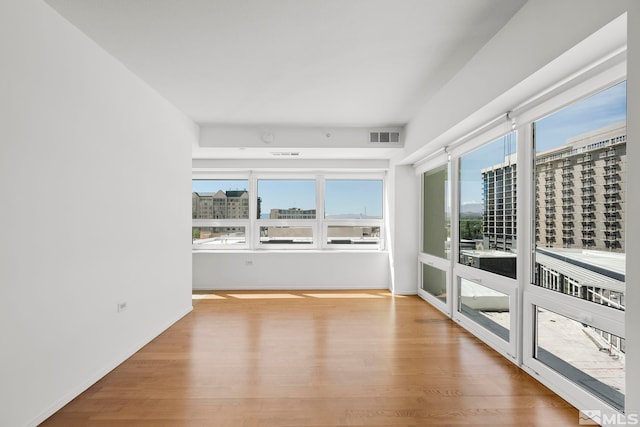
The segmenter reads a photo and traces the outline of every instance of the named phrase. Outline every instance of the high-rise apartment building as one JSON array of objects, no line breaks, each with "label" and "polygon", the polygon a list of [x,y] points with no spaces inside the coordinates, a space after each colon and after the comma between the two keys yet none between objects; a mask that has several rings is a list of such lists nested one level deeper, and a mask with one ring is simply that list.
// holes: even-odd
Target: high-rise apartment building
[{"label": "high-rise apartment building", "polygon": [[535,241],[537,246],[553,248],[577,248],[624,252],[624,184],[626,157],[626,123],[615,124],[569,139],[565,145],[545,152],[539,153],[536,158],[535,177],[536,204],[535,209],[536,232]]},{"label": "high-rise apartment building", "polygon": [[[622,122],[607,126],[570,139],[563,146],[537,154],[535,162],[535,242],[539,247],[592,249],[619,252],[624,252],[624,218],[626,147],[626,124]],[[504,162],[482,170],[484,207],[483,220],[484,249],[493,249],[505,251],[515,250],[516,210],[516,155],[506,155]]]},{"label": "high-rise apartment building", "polygon": [[503,163],[481,170],[483,185],[483,231],[484,249],[493,249],[507,252],[515,248],[516,238],[516,162],[516,154],[506,155]]}]

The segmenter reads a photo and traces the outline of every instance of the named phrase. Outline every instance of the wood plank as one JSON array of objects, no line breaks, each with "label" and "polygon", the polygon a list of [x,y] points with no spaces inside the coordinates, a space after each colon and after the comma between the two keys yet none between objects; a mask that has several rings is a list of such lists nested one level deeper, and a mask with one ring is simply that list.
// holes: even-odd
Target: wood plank
[{"label": "wood plank", "polygon": [[574,426],[578,424],[577,410],[439,312],[417,297],[395,297],[379,290],[370,291],[326,292],[319,291],[273,292],[259,291],[199,292],[195,295],[193,311],[43,423],[43,426],[291,426],[424,426],[435,425]]}]

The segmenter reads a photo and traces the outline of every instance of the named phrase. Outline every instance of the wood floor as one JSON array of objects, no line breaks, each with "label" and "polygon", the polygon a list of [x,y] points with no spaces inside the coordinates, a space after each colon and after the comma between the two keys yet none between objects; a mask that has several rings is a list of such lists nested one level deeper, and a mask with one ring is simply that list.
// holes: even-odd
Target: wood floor
[{"label": "wood floor", "polygon": [[578,424],[577,410],[417,297],[394,297],[382,290],[337,292],[220,292],[195,294],[193,311],[41,425],[48,426],[242,426],[444,426],[448,425],[573,426]]}]

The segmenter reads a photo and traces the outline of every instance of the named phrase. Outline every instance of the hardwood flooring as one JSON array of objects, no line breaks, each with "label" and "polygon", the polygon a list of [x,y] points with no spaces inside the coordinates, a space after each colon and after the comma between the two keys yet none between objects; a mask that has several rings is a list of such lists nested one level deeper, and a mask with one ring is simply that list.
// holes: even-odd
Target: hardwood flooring
[{"label": "hardwood flooring", "polygon": [[43,426],[300,426],[444,426],[448,425],[533,426],[578,426],[577,410],[419,298],[395,296],[380,290],[334,292],[230,292],[195,293],[193,311],[43,423]]}]

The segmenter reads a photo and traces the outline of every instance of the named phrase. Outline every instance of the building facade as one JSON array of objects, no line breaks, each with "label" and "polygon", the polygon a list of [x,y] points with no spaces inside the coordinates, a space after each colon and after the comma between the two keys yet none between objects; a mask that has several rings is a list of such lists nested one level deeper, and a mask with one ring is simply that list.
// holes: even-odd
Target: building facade
[{"label": "building facade", "polygon": [[275,208],[270,210],[269,219],[316,219],[316,209],[308,209],[306,210],[298,208],[281,209]]},{"label": "building facade", "polygon": [[566,145],[540,154],[536,157],[535,180],[536,184],[535,211],[536,230],[535,241],[537,246],[592,249],[619,252],[624,252],[624,218],[626,147],[626,123],[617,123],[568,140]]},{"label": "building facade", "polygon": [[247,190],[234,190],[224,191],[220,190],[214,193],[204,193],[192,192],[192,219],[249,219],[249,196]]}]

